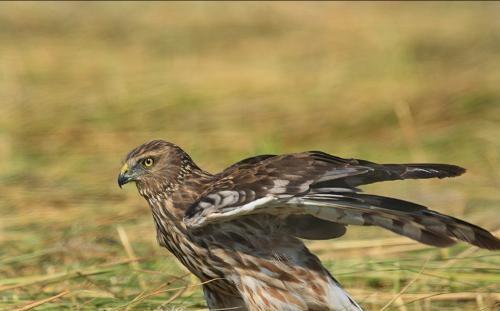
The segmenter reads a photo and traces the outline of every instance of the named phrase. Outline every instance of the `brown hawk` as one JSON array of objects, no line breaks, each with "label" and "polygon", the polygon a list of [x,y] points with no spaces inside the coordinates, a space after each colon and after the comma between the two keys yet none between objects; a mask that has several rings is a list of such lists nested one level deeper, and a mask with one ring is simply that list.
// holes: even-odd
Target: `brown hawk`
[{"label": "brown hawk", "polygon": [[155,140],[137,147],[129,153],[118,178],[119,187],[134,180],[139,192],[150,204],[157,231],[158,242],[177,257],[179,261],[202,281],[205,296],[210,309],[255,310],[363,310],[360,306],[347,294],[315,255],[308,250],[301,239],[328,239],[340,237],[345,233],[347,225],[378,226],[423,243],[440,247],[450,246],[459,240],[487,249],[500,249],[500,240],[484,229],[461,220],[428,209],[424,206],[398,199],[362,193],[357,187],[375,182],[404,179],[440,178],[458,176],[466,171],[461,167],[445,164],[378,164],[363,160],[342,158],[318,151],[279,155],[261,155],[243,160],[214,175],[200,169],[180,147],[166,141]]}]

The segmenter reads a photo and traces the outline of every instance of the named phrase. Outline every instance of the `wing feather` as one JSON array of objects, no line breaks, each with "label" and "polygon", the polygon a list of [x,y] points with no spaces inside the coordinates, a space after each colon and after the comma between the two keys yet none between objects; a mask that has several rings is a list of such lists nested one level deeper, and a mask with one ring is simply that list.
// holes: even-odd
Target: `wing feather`
[{"label": "wing feather", "polygon": [[424,243],[436,246],[448,246],[454,244],[456,240],[461,240],[483,248],[496,249],[500,248],[500,240],[484,229],[455,218],[432,211],[421,205],[397,199],[359,193],[357,186],[376,182],[401,179],[440,178],[457,176],[466,171],[461,167],[445,164],[378,164],[364,160],[339,158],[319,151],[313,151],[302,153],[283,155],[265,155],[247,159],[239,162],[217,175],[217,179],[200,198],[197,202],[186,211],[185,222],[188,227],[193,229],[217,222],[229,221],[242,216],[264,213],[277,216],[284,225],[286,231],[298,237],[317,239],[337,237],[345,233],[345,225],[375,225]]}]

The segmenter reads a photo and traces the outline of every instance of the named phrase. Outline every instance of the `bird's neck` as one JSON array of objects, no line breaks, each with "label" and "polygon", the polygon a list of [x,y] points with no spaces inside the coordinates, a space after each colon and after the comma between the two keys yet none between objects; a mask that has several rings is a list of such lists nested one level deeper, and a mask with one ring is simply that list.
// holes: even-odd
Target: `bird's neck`
[{"label": "bird's neck", "polygon": [[153,211],[167,220],[167,218],[177,225],[183,225],[182,221],[187,208],[198,200],[199,195],[204,192],[213,177],[210,173],[204,171],[195,166],[180,169],[176,177],[162,181],[155,187],[138,187],[140,194],[147,200]]},{"label": "bird's neck", "polygon": [[[172,186],[173,191],[169,191],[161,193],[152,193],[152,195],[144,196],[148,202],[151,208],[157,231],[157,238],[160,245],[167,248],[174,255],[193,273],[201,279],[207,279],[217,277],[214,275],[203,275],[196,267],[195,256],[205,256],[207,247],[200,245],[199,241],[194,241],[188,231],[183,221],[185,210],[198,199],[198,197],[206,188],[213,176],[201,170],[197,170],[185,175],[181,183]],[[187,249],[195,253],[186,253]]]}]

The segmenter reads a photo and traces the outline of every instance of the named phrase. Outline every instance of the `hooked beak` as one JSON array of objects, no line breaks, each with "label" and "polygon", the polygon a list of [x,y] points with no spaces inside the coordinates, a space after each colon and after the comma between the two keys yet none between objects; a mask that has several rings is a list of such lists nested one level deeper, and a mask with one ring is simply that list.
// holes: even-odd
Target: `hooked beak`
[{"label": "hooked beak", "polygon": [[120,171],[120,173],[118,176],[118,184],[121,189],[122,187],[122,186],[131,181],[136,177],[136,175],[133,171],[129,169],[128,164],[124,164]]}]

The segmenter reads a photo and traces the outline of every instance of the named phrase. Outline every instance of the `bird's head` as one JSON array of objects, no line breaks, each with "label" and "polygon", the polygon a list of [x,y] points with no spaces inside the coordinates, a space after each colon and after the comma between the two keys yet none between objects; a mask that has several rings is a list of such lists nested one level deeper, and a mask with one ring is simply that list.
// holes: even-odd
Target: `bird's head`
[{"label": "bird's head", "polygon": [[129,182],[134,181],[142,195],[154,194],[159,191],[163,192],[167,191],[180,182],[184,174],[190,170],[194,165],[188,155],[179,147],[171,143],[161,140],[154,140],[143,144],[132,150],[127,156],[118,176],[118,185],[121,187]]}]

